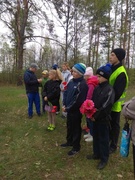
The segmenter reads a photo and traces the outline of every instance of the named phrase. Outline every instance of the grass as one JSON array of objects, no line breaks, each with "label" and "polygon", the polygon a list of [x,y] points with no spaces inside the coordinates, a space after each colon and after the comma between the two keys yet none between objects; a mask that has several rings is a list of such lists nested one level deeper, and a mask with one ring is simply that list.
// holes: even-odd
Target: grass
[{"label": "grass", "polygon": [[[60,115],[57,115],[57,125],[56,130],[52,132],[48,132],[46,128],[48,124],[46,114],[39,118],[35,112],[33,119],[29,120],[27,117],[27,99],[25,93],[24,87],[2,86],[0,89],[1,98],[0,96],[0,180],[43,180],[45,179],[50,180],[54,180],[58,179],[63,180],[83,180],[87,179],[96,180],[116,180],[122,179],[126,180],[128,179],[132,180],[133,178],[132,146],[130,146],[130,155],[126,158],[122,158],[119,153],[119,150],[114,154],[110,156],[108,166],[104,170],[100,171],[96,169],[98,161],[88,160],[86,159],[86,155],[92,153],[92,143],[85,143],[82,137],[81,144],[81,151],[76,156],[72,157],[68,157],[67,153],[71,148],[63,149],[60,146],[61,143],[65,142],[66,132],[66,121],[60,118]],[[127,99],[130,99],[134,94],[134,88],[130,88],[127,95]],[[122,116],[121,121],[122,126],[124,121]],[[82,125],[85,124],[85,119],[83,119]]]}]

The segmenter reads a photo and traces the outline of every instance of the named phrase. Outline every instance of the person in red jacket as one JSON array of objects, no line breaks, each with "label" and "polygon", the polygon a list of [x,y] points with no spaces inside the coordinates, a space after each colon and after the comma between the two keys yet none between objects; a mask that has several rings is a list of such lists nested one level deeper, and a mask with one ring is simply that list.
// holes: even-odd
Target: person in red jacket
[{"label": "person in red jacket", "polygon": [[[85,79],[88,86],[87,98],[85,99],[92,99],[93,92],[95,88],[98,84],[98,80],[97,76],[94,76],[93,73],[93,69],[91,67],[87,67],[86,70],[85,74],[84,75],[84,79]],[[86,118],[87,128],[88,126],[89,131],[88,133],[84,135],[85,141],[87,142],[91,142],[93,139],[93,122],[88,118]]]}]

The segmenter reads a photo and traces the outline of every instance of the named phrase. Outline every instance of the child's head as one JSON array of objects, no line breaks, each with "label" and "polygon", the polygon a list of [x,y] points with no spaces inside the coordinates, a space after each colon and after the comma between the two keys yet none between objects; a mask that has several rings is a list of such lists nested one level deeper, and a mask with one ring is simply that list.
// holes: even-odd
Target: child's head
[{"label": "child's head", "polygon": [[107,81],[108,81],[111,74],[112,73],[111,66],[110,64],[107,64],[98,68],[96,73],[98,78],[100,84],[101,83]]},{"label": "child's head", "polygon": [[49,79],[52,80],[59,80],[63,81],[63,78],[61,73],[59,69],[54,70],[56,69],[51,69],[49,72]]},{"label": "child's head", "polygon": [[75,64],[72,68],[73,72],[72,73],[74,79],[76,79],[82,77],[84,74],[86,69],[86,65],[82,63],[79,63]]},{"label": "child's head", "polygon": [[42,77],[45,78],[49,77],[48,76],[48,71],[46,70],[45,69],[42,73]]},{"label": "child's head", "polygon": [[62,64],[62,69],[63,71],[70,70],[69,64],[65,62]]},{"label": "child's head", "polygon": [[85,72],[84,77],[86,80],[90,77],[93,76],[93,71],[92,67],[87,67]]}]

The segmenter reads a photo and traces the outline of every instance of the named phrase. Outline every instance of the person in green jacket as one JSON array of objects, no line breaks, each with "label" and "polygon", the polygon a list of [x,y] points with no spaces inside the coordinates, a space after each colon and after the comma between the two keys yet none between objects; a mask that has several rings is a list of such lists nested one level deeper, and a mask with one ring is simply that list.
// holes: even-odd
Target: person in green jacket
[{"label": "person in green jacket", "polygon": [[115,94],[115,99],[111,112],[111,120],[110,125],[111,123],[110,134],[110,154],[115,152],[117,150],[117,146],[120,130],[120,114],[122,109],[122,105],[124,102],[124,101],[126,90],[128,86],[128,77],[125,69],[123,65],[122,64],[122,60],[124,60],[126,53],[124,49],[120,48],[115,48],[117,49],[113,49],[110,55],[110,63],[112,64],[111,69],[112,69],[112,73],[109,79],[109,84],[114,88]]}]

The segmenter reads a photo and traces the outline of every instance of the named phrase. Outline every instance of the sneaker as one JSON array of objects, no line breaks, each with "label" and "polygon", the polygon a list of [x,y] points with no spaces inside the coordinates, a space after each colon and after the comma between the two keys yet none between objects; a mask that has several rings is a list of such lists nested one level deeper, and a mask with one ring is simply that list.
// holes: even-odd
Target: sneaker
[{"label": "sneaker", "polygon": [[73,149],[69,151],[68,154],[69,156],[73,156],[77,154],[79,151],[80,150],[73,150]]},{"label": "sneaker", "polygon": [[90,137],[91,136],[90,133],[88,133],[83,136],[84,138],[85,139]]},{"label": "sneaker", "polygon": [[28,117],[29,119],[33,119],[31,118],[34,116],[30,115]]},{"label": "sneaker", "polygon": [[97,169],[102,170],[107,164],[107,162],[105,162],[101,161],[101,163],[100,161],[97,167]]},{"label": "sneaker", "polygon": [[72,146],[71,144],[65,143],[60,145],[60,146],[64,148]]},{"label": "sneaker", "polygon": [[116,149],[112,148],[110,148],[109,153],[110,154],[117,152],[116,151]]},{"label": "sneaker", "polygon": [[85,141],[88,142],[92,142],[93,140],[93,138],[90,134],[90,137],[86,138]]},{"label": "sneaker", "polygon": [[47,129],[48,130],[53,131],[55,128],[55,126],[51,124],[50,124]]},{"label": "sneaker", "polygon": [[61,112],[57,111],[56,114],[57,115]]}]

